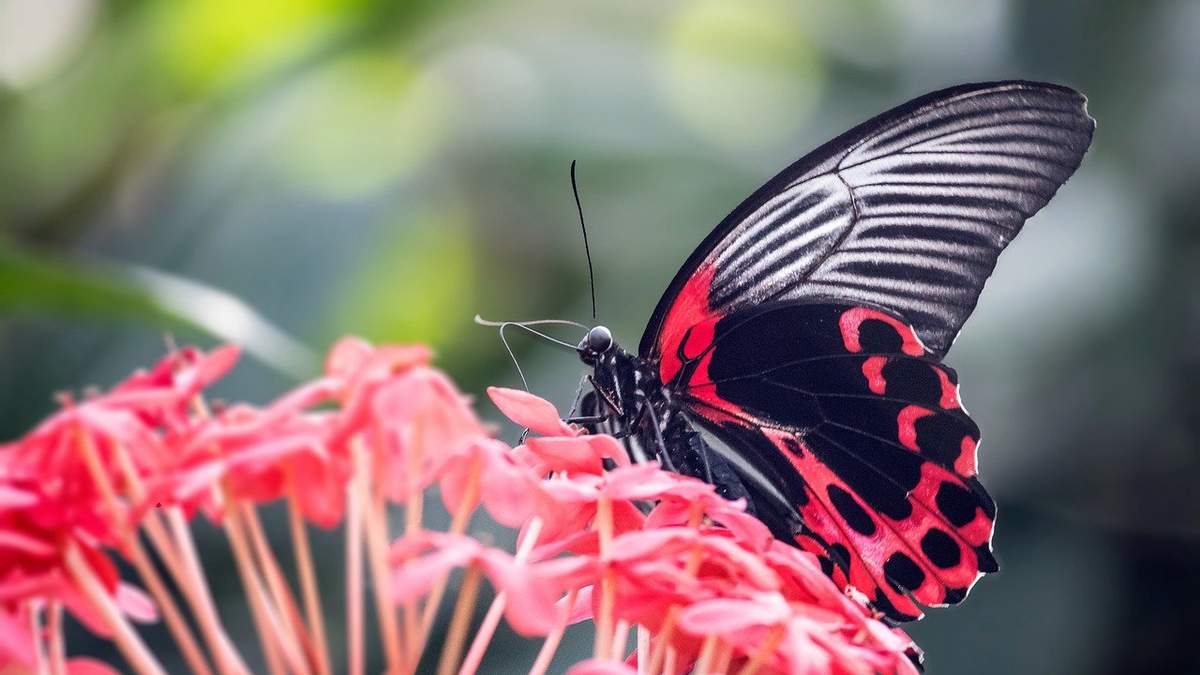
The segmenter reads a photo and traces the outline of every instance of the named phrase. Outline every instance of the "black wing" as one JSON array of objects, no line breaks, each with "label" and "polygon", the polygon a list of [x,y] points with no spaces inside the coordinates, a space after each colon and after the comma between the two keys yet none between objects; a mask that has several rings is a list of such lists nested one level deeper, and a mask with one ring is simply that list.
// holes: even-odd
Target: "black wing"
[{"label": "black wing", "polygon": [[1059,85],[1012,81],[964,85],[928,94],[863,123],[791,165],[738,206],[695,250],[660,300],[640,343],[640,356],[653,360],[674,354],[686,325],[773,300],[839,299],[882,307],[902,315],[936,357],[943,356],[973,308],[999,254],[1031,215],[1041,209],[1078,166],[1091,141],[1094,125],[1081,94]]},{"label": "black wing", "polygon": [[899,317],[878,308],[828,301],[775,303],[724,317],[714,325],[709,342],[687,341],[700,349],[699,357],[683,366],[676,388],[678,399],[691,418],[717,435],[749,465],[744,481],[759,514],[796,513],[804,524],[793,540],[800,546],[827,559],[842,572],[840,580],[854,585],[879,609],[895,620],[911,620],[921,615],[916,603],[933,606],[959,603],[981,575],[998,569],[990,547],[996,506],[976,477],[976,451],[980,431],[960,404],[956,373],[937,359]]}]

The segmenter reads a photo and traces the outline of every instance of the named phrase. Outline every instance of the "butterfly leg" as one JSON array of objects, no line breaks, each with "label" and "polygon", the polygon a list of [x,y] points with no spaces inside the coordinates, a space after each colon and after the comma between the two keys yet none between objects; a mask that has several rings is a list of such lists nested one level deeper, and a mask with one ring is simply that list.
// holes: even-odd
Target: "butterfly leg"
[{"label": "butterfly leg", "polygon": [[638,399],[640,408],[634,425],[635,429],[644,414],[649,416],[656,450],[655,454],[666,470],[678,473],[679,472],[674,463],[664,439],[658,415],[648,397],[643,396]]},{"label": "butterfly leg", "polygon": [[611,423],[615,418],[611,413],[601,410],[601,402],[594,392],[588,392],[581,397],[578,406],[579,414],[565,418],[564,422],[582,425],[589,433],[608,433],[612,432]]},{"label": "butterfly leg", "polygon": [[578,424],[586,427],[610,421],[613,417],[609,415],[593,415],[589,416],[576,416],[564,418],[563,421],[569,424]]}]

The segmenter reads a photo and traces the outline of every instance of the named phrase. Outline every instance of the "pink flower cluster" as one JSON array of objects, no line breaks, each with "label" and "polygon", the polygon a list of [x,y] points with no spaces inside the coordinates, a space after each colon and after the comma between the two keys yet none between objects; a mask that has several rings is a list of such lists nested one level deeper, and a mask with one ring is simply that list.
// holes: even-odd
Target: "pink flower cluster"
[{"label": "pink flower cluster", "polygon": [[[567,624],[592,619],[598,630],[596,656],[572,672],[725,672],[760,667],[776,673],[913,673],[910,639],[878,621],[860,600],[839,590],[822,572],[814,556],[776,540],[763,524],[745,512],[744,503],[723,500],[709,484],[659,469],[656,463],[629,465],[623,445],[611,437],[582,435],[562,424],[552,405],[525,392],[492,388],[489,397],[511,420],[539,434],[514,449],[492,441],[472,443],[458,452],[487,467],[506,466],[502,479],[484,482],[478,496],[491,516],[503,524],[524,525],[520,545],[531,548],[525,558],[482,545],[471,537],[425,533],[405,535],[392,545],[393,588],[400,603],[420,596],[450,567],[477,568],[506,597],[505,618],[519,634],[558,637]],[[623,643],[632,626],[642,630],[645,643],[626,658]],[[462,472],[446,473],[445,482],[461,482]],[[461,489],[443,482],[443,494],[459,494]],[[462,507],[451,498],[449,508]]]},{"label": "pink flower cluster", "polygon": [[[320,597],[306,529],[341,527],[345,535],[347,662],[343,669],[357,675],[365,669],[364,603],[373,600],[387,672],[412,673],[421,662],[454,569],[463,570],[437,666],[440,673],[476,673],[501,618],[520,634],[544,639],[530,672],[546,672],[568,625],[591,620],[596,628],[593,658],[574,666],[572,673],[683,672],[910,673],[915,649],[906,635],[881,623],[856,595],[842,591],[822,573],[813,556],[775,540],[760,522],[702,482],[661,470],[656,464],[630,465],[623,445],[611,436],[589,436],[562,422],[552,404],[524,392],[491,388],[491,399],[508,417],[534,434],[516,448],[496,440],[448,378],[430,366],[424,347],[374,347],[349,337],[331,349],[324,375],[265,405],[217,404],[205,391],[235,365],[237,349],[179,350],[105,393],[64,401],[60,410],[24,437],[0,448],[0,673],[12,669],[50,674],[111,672],[102,663],[67,656],[62,629],[64,611],[115,644],[138,674],[165,672],[133,623],[164,619],[188,668],[200,675],[250,673],[241,649],[226,632],[188,526],[198,513],[221,527],[229,543],[257,632],[263,660],[270,673],[332,673]],[[265,536],[256,508],[279,499],[286,502],[297,577],[289,580]],[[520,530],[516,552],[502,551],[470,536],[473,518],[482,509],[499,524]],[[452,522],[445,532],[429,531],[424,512],[435,487]],[[480,586],[485,578],[498,592],[481,625],[470,626]],[[121,580],[116,561],[127,561],[137,573],[137,585]]]}]

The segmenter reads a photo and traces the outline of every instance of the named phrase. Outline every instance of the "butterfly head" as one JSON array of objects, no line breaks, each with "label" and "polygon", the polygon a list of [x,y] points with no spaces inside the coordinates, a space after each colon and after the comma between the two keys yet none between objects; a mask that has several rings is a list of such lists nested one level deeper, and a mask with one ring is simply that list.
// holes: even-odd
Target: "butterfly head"
[{"label": "butterfly head", "polygon": [[614,348],[614,342],[611,332],[606,326],[595,326],[589,330],[577,347],[580,357],[586,365],[594,365],[606,354]]}]

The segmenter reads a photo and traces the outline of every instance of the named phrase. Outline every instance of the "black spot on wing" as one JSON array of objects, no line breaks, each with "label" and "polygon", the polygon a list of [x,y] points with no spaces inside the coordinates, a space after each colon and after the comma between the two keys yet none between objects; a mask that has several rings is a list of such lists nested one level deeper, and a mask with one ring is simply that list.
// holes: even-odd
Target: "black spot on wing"
[{"label": "black spot on wing", "polygon": [[925,580],[925,574],[914,560],[904,553],[898,552],[890,556],[884,564],[884,572],[890,582],[894,584],[898,590],[913,590],[919,588]]},{"label": "black spot on wing", "polygon": [[875,319],[867,319],[859,325],[859,338],[863,351],[867,352],[900,353],[903,342],[903,338],[893,326],[881,320]]},{"label": "black spot on wing", "polygon": [[984,573],[992,573],[998,571],[999,566],[990,548],[990,544],[984,544],[975,549],[980,571]]},{"label": "black spot on wing", "polygon": [[958,543],[947,532],[933,527],[922,538],[920,544],[922,552],[935,565],[943,569],[949,569],[958,565],[961,560],[961,551]]},{"label": "black spot on wing", "polygon": [[835,560],[839,561],[839,564],[848,571],[849,562],[851,554],[847,547],[839,542],[835,542],[828,547]]},{"label": "black spot on wing", "polygon": [[922,454],[943,467],[953,470],[955,463],[963,449],[963,440],[966,436],[978,441],[979,435],[978,427],[968,418],[962,415],[939,412],[935,410],[935,414],[917,419],[915,423],[917,442]]},{"label": "black spot on wing", "polygon": [[850,494],[835,485],[830,485],[827,490],[830,501],[838,513],[851,529],[865,536],[874,535],[877,526],[868,514]]},{"label": "black spot on wing", "polygon": [[878,611],[882,613],[891,620],[897,622],[905,622],[918,620],[919,616],[901,612],[887,596],[883,588],[877,588],[874,597],[868,596],[870,602]]},{"label": "black spot on wing", "polygon": [[936,494],[935,501],[938,509],[952,525],[960,528],[966,526],[975,518],[978,501],[972,492],[952,482],[946,481],[939,486]]},{"label": "black spot on wing", "polygon": [[942,394],[941,383],[933,365],[925,361],[909,358],[892,358],[886,363],[882,370],[882,375],[887,384],[885,392],[888,397],[917,403],[929,408],[936,408],[939,404]]},{"label": "black spot on wing", "polygon": [[948,605],[952,605],[960,603],[964,599],[966,598],[968,590],[967,588],[948,588],[945,589],[944,603]]}]

